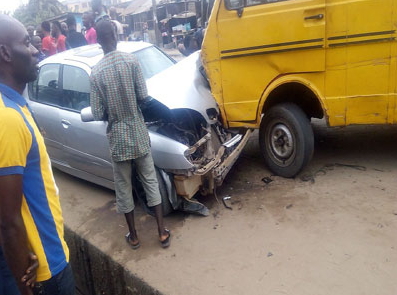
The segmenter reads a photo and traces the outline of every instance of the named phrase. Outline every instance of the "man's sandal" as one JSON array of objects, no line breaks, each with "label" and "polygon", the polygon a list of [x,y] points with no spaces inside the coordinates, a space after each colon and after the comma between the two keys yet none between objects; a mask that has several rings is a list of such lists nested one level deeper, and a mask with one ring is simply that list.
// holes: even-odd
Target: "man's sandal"
[{"label": "man's sandal", "polygon": [[131,248],[135,250],[139,248],[140,246],[139,239],[138,242],[134,244],[131,239],[130,237],[130,233],[128,232],[125,236],[126,242],[128,243]]},{"label": "man's sandal", "polygon": [[165,248],[169,247],[170,245],[170,240],[171,234],[170,230],[166,229],[163,230],[168,234],[168,237],[162,241],[160,241],[162,247]]}]

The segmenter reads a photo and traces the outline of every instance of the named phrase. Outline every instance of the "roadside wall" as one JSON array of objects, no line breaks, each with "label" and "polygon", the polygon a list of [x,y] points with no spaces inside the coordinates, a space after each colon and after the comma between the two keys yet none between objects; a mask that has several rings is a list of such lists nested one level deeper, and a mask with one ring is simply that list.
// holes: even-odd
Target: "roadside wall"
[{"label": "roadside wall", "polygon": [[77,288],[80,294],[87,295],[163,295],[159,291],[151,287],[140,278],[126,270],[123,266],[113,260],[87,241],[82,238],[65,226],[65,238],[70,250],[70,262],[73,269]]}]

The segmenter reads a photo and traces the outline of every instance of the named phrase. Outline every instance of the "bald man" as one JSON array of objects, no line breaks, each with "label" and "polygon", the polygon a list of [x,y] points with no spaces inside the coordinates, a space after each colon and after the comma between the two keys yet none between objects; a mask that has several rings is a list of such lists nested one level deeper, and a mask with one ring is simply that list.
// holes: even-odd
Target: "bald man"
[{"label": "bald man", "polygon": [[[0,234],[1,238],[0,269],[0,293],[6,295],[35,295],[39,294],[66,295],[74,294],[74,279],[69,263],[69,251],[64,238],[64,229],[58,192],[51,170],[51,164],[41,135],[28,106],[22,95],[27,83],[36,80],[38,72],[36,56],[38,52],[31,44],[29,35],[23,25],[16,20],[8,16],[0,14],[0,27],[8,29],[0,30],[0,189]],[[37,280],[33,287],[27,285],[23,280],[26,271],[31,263],[30,259],[31,251],[37,256],[39,265],[37,269]],[[19,292],[12,288],[11,278],[17,285]],[[12,276],[6,271],[8,266]]]}]

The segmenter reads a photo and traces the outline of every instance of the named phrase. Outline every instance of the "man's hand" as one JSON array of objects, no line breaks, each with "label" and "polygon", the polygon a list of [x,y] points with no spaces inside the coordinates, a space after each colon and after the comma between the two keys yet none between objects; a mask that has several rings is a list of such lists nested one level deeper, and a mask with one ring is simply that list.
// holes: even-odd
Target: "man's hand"
[{"label": "man's hand", "polygon": [[33,287],[35,280],[36,282],[37,274],[37,269],[39,265],[37,257],[34,253],[30,252],[29,253],[29,266],[26,271],[24,276],[22,277],[21,282],[25,283],[27,287]]}]

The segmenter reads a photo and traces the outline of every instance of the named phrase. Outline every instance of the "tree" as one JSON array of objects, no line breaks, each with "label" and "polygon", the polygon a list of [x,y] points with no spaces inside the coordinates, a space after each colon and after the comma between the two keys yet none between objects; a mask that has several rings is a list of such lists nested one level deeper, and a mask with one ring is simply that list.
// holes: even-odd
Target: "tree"
[{"label": "tree", "polygon": [[67,8],[58,1],[56,0],[30,0],[28,4],[20,6],[14,13],[13,16],[26,26],[31,25],[38,25],[43,21],[66,12]]}]

